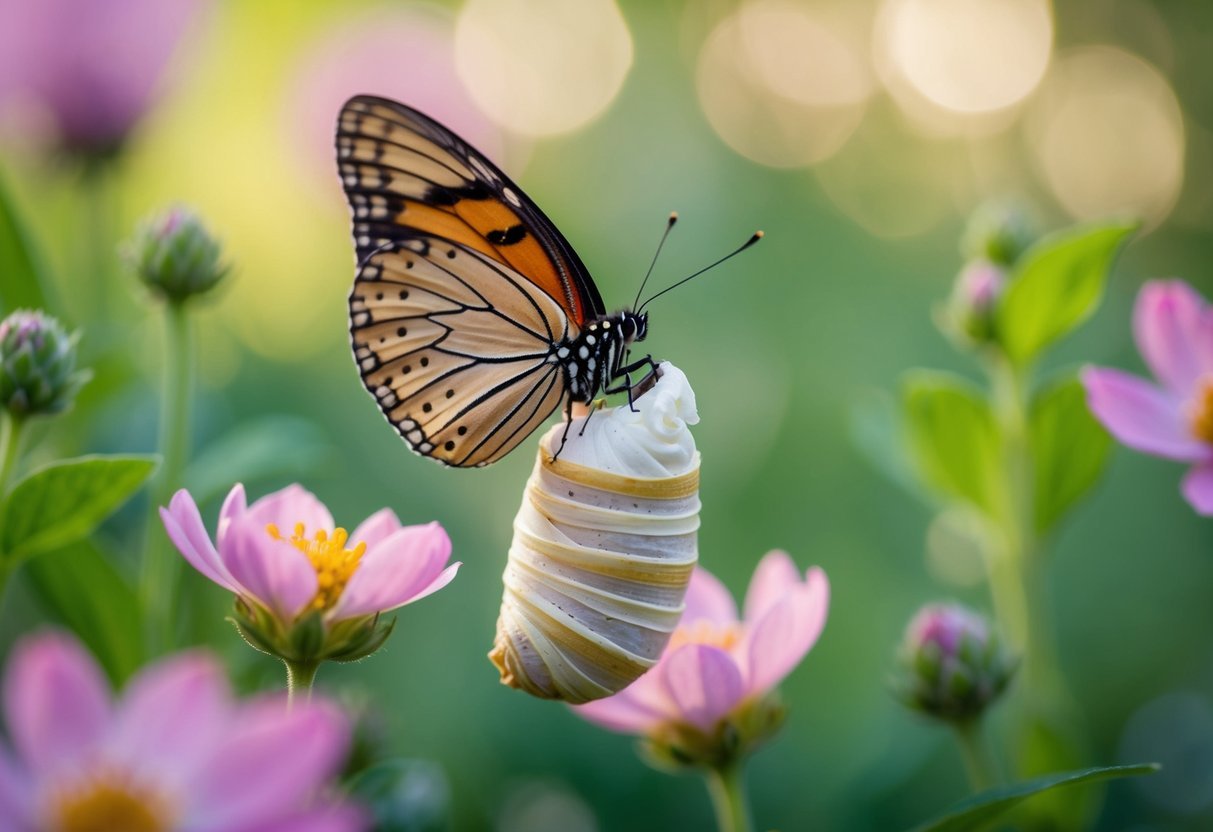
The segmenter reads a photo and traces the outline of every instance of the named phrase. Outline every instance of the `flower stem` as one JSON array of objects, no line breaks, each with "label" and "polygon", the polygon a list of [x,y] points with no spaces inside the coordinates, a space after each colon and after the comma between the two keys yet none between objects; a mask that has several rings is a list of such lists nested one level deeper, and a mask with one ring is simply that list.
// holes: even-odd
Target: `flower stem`
[{"label": "flower stem", "polygon": [[0,427],[0,499],[7,496],[9,481],[19,454],[22,436],[25,423],[22,417],[10,414],[2,423]]},{"label": "flower stem", "polygon": [[711,768],[706,775],[707,783],[717,818],[720,832],[751,832],[752,828],[744,782],[744,767],[742,762],[733,762]]},{"label": "flower stem", "polygon": [[974,792],[980,792],[999,784],[1001,779],[989,747],[982,730],[982,723],[978,718],[966,721],[954,723],[955,731],[968,777]]},{"label": "flower stem", "polygon": [[175,607],[179,559],[168,544],[159,516],[159,507],[167,505],[175,491],[181,487],[188,451],[188,430],[192,367],[191,341],[188,312],[183,302],[167,302],[166,307],[166,355],[163,384],[159,445],[162,462],[154,488],[146,532],[140,587],[147,618],[149,648],[153,656],[172,647],[175,631],[173,612]]},{"label": "flower stem", "polygon": [[295,662],[283,659],[287,672],[288,706],[293,706],[296,701],[310,701],[315,677],[319,667],[320,663],[315,661],[309,662]]},{"label": "flower stem", "polygon": [[[19,455],[24,423],[24,418],[10,414],[0,421],[0,508],[7,499],[9,482]],[[2,607],[8,582],[14,567],[11,553],[0,551],[0,605]]]}]

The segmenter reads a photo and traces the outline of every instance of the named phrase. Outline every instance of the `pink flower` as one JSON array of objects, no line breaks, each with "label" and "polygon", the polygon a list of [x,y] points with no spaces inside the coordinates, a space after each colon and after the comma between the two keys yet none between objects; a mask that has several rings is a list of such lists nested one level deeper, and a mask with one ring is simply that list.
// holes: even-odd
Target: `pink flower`
[{"label": "pink flower", "polygon": [[964,638],[971,638],[976,644],[984,646],[990,638],[989,624],[983,616],[957,604],[938,604],[925,607],[917,613],[908,626],[905,638],[907,649],[916,652],[933,643],[943,654],[954,654]]},{"label": "pink flower", "polygon": [[0,827],[8,832],[75,831],[104,829],[157,832],[342,832],[367,828],[362,813],[326,798],[320,790],[339,772],[350,737],[346,719],[332,705],[318,701],[297,704],[288,711],[282,698],[264,696],[242,703],[234,702],[220,664],[203,653],[180,653],[145,669],[129,683],[124,694],[114,702],[99,667],[75,640],[60,634],[46,633],[24,638],[14,649],[3,677],[4,711],[11,748],[0,743]]},{"label": "pink flower", "polygon": [[76,150],[102,152],[117,147],[151,105],[165,70],[183,36],[196,21],[203,0],[36,0],[0,0],[0,110],[39,110],[50,118],[62,144]]},{"label": "pink flower", "polygon": [[1121,443],[1139,451],[1194,464],[1182,483],[1182,494],[1200,514],[1213,515],[1213,309],[1187,284],[1179,280],[1147,282],[1138,295],[1133,319],[1134,336],[1141,354],[1160,384],[1156,384],[1118,370],[1092,367],[1085,368],[1082,375],[1090,410]]},{"label": "pink flower", "polygon": [[[359,658],[367,646],[377,649],[387,632],[377,641],[367,642],[374,628],[343,626],[416,601],[442,588],[453,579],[461,563],[448,564],[452,543],[439,523],[403,527],[392,510],[384,509],[370,516],[350,534],[336,526],[328,510],[315,496],[295,484],[246,506],[244,486],[237,484],[227,497],[220,512],[214,545],[208,536],[195,503],[186,490],[176,492],[169,507],[160,511],[167,533],[184,557],[203,575],[237,595],[250,608],[242,632],[267,651],[289,659]],[[319,614],[330,640],[317,655],[291,656],[285,648],[292,626],[312,617],[309,613]]]},{"label": "pink flower", "polygon": [[743,619],[739,619],[734,600],[719,580],[702,568],[697,568],[689,585],[683,617],[658,663],[633,684],[613,696],[574,708],[580,715],[611,730],[650,735],[663,734],[667,728],[689,728],[706,735],[715,732],[723,722],[767,696],[802,660],[821,634],[827,617],[829,589],[825,574],[819,567],[810,568],[803,579],[788,554],[773,550],[758,565],[746,595]]}]

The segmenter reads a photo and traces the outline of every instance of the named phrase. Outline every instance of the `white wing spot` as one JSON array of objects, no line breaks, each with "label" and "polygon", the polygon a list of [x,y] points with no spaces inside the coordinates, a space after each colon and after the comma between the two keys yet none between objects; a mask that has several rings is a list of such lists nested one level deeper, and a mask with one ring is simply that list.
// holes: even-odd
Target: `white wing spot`
[{"label": "white wing spot", "polygon": [[582,346],[579,350],[579,357],[583,360],[587,359],[589,355],[589,351],[586,346]]},{"label": "white wing spot", "polygon": [[596,338],[592,335],[588,335],[585,340],[587,344],[592,345],[596,343]]},{"label": "white wing spot", "polygon": [[406,437],[409,442],[415,445],[421,443],[424,438],[423,433],[419,430],[415,429],[410,431],[409,431]]},{"label": "white wing spot", "polygon": [[507,187],[503,189],[502,194],[507,201],[508,202],[515,207],[521,207],[521,201],[513,189]]},{"label": "white wing spot", "polygon": [[559,359],[566,359],[569,355],[569,349],[566,347],[561,347],[557,352]]}]

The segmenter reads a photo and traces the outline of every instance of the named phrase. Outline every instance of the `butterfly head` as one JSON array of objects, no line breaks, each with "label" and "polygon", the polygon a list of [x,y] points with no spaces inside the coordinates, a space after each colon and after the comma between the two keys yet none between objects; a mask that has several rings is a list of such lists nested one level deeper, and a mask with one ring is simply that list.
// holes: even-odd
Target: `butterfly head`
[{"label": "butterfly head", "polygon": [[647,312],[636,313],[625,311],[620,313],[620,327],[625,343],[631,343],[643,341],[647,335],[647,323],[648,317]]}]

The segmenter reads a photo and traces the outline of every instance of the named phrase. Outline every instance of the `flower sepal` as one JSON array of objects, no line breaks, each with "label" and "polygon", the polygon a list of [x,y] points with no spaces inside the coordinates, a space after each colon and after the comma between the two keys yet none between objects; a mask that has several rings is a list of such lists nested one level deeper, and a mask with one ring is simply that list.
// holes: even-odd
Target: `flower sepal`
[{"label": "flower sepal", "polygon": [[377,614],[342,620],[332,623],[326,622],[322,611],[312,611],[300,616],[287,627],[278,617],[265,608],[237,597],[235,603],[235,615],[229,618],[244,640],[255,649],[290,663],[307,664],[325,661],[350,662],[369,657],[382,647],[394,628],[395,618],[388,620]]},{"label": "flower sepal", "polygon": [[642,740],[641,745],[642,754],[653,767],[668,771],[705,768],[720,769],[733,765],[743,759],[776,734],[785,720],[786,710],[777,691],[744,704],[723,719],[710,732],[687,723],[671,723],[661,726],[659,730]]}]

